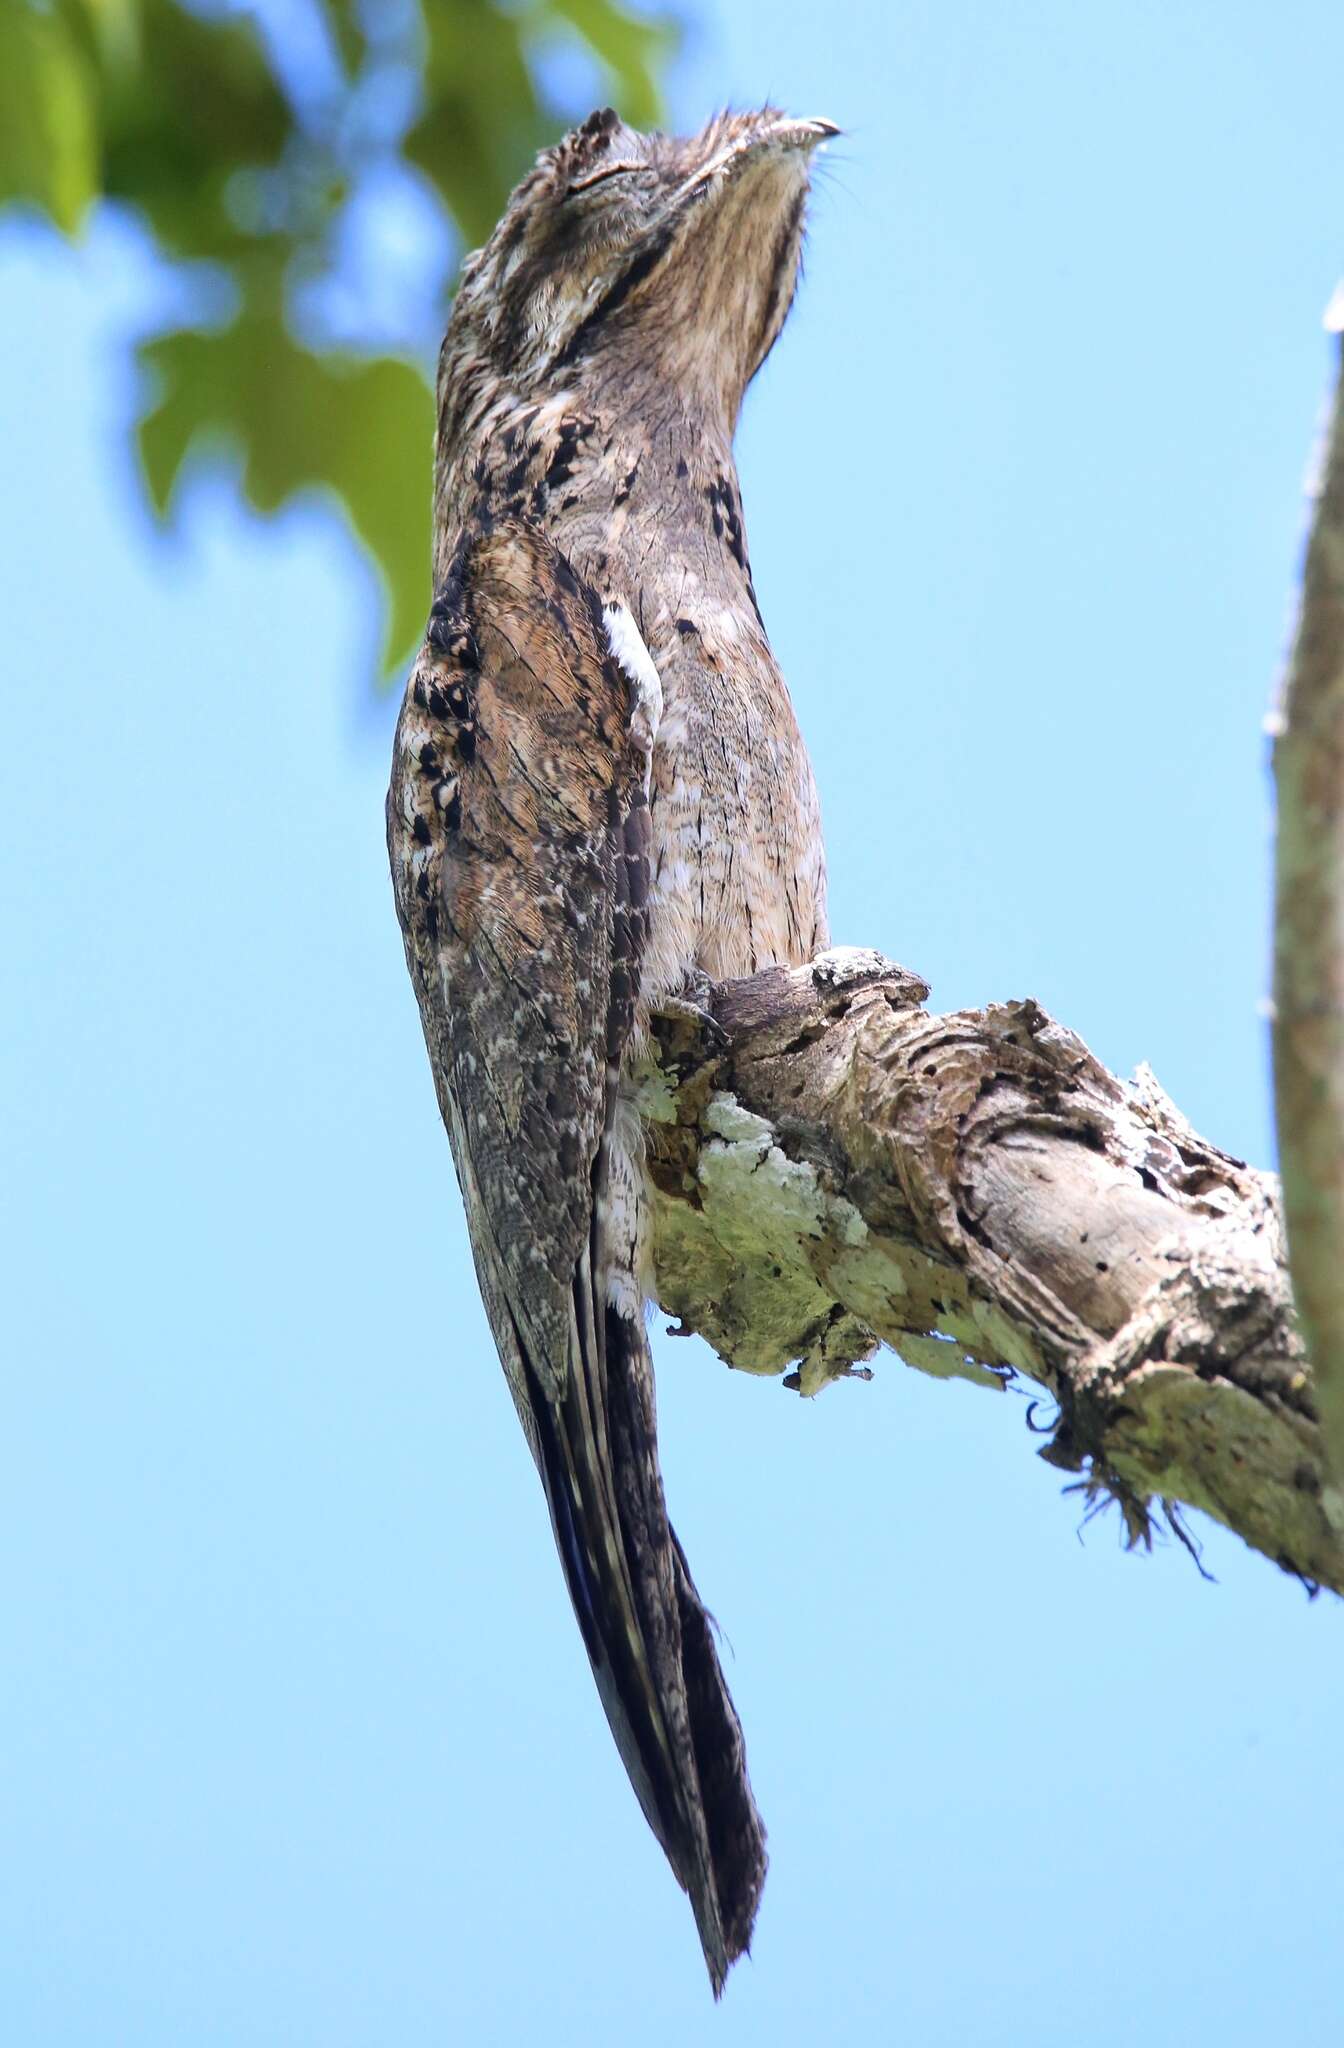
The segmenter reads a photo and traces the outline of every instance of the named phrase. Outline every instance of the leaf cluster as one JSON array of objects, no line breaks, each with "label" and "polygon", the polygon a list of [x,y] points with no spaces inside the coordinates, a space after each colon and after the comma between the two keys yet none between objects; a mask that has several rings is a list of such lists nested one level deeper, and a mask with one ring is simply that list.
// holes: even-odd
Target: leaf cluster
[{"label": "leaf cluster", "polygon": [[379,572],[386,600],[381,666],[385,673],[411,650],[426,612],[432,400],[423,334],[392,350],[370,344],[387,326],[387,308],[370,308],[369,334],[331,331],[322,295],[349,270],[349,225],[360,195],[407,188],[442,226],[426,296],[442,311],[456,254],[487,236],[521,170],[565,121],[587,110],[548,85],[577,54],[595,89],[641,126],[658,120],[657,75],[674,42],[667,22],[628,15],[615,0],[279,0],[253,9],[167,0],[0,0],[0,205],[33,208],[72,240],[102,203],[131,210],[187,286],[196,313],[140,340],[148,396],[136,430],[143,473],[154,511],[168,519],[183,477],[199,462],[231,450],[245,501],[265,515],[310,490],[331,496]]}]

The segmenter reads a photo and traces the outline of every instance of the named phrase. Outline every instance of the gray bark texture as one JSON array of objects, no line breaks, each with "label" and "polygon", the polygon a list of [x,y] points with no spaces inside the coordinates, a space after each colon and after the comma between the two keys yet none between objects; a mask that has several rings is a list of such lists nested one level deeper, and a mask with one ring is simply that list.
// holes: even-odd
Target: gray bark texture
[{"label": "gray bark texture", "polygon": [[1149,1541],[1156,1507],[1184,1537],[1179,1504],[1203,1509],[1306,1583],[1344,1591],[1344,1493],[1329,1480],[1304,1346],[1295,1330],[1277,1182],[1219,1151],[1195,1133],[1145,1069],[1127,1083],[1108,1074],[1079,1039],[1028,1000],[940,1016],[925,1010],[926,985],[871,951],[836,949],[802,968],[776,969],[712,988],[703,1022],[690,1013],[656,1019],[657,1057],[642,1086],[654,1199],[653,1252],[657,1301],[735,1368],[776,1375],[806,1395],[864,1367],[880,1341],[922,1370],[999,1389],[1017,1376],[1039,1384],[1055,1404],[1045,1458],[1075,1474],[1091,1501],[1118,1501],[1131,1541]]},{"label": "gray bark texture", "polygon": [[[1344,407],[1338,389],[1313,482],[1313,520],[1304,568],[1299,621],[1276,735],[1275,768],[1279,807],[1275,936],[1275,1086],[1284,1198],[1295,1292],[1318,1386],[1322,1423],[1333,1471],[1344,1479]],[[1343,286],[1326,318],[1336,332],[1344,328]]]}]

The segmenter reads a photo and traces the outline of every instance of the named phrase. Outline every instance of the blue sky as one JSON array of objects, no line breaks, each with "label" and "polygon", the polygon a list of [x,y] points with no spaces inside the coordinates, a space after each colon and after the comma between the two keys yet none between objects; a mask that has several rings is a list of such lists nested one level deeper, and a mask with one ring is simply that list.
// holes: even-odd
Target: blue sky
[{"label": "blue sky", "polygon": [[[723,1629],[774,1859],[754,1953],[712,2012],[689,1917],[631,1798],[593,1692],[530,1469],[480,1311],[385,876],[380,815],[393,710],[365,690],[377,632],[367,574],[321,506],[251,524],[217,475],[190,488],[175,535],[152,532],[123,440],[132,393],[118,347],[156,290],[141,243],[107,222],[78,257],[34,230],[0,232],[0,354],[5,392],[3,870],[9,997],[0,1048],[10,1114],[0,1592],[9,1641],[0,1706],[0,2015],[13,2044],[382,2044],[882,2040],[940,2044],[1323,2043],[1339,2039],[1340,1614],[1204,1524],[1207,1585],[1176,1546],[1129,1558],[1033,1455],[1021,1398],[927,1383],[895,1362],[809,1406],[684,1344],[659,1346],[664,1464],[674,1520]],[[815,204],[806,282],[789,332],[751,393],[738,447],[758,591],[815,757],[827,820],[836,937],[879,946],[929,978],[942,1008],[1031,993],[1123,1072],[1145,1057],[1194,1123],[1234,1153],[1271,1163],[1265,1022],[1270,806],[1262,723],[1284,648],[1301,538],[1301,481],[1328,376],[1320,315],[1344,260],[1339,102],[1344,13],[1326,3],[831,7],[753,3],[700,9],[673,84],[678,123],[764,96],[845,125]]]}]

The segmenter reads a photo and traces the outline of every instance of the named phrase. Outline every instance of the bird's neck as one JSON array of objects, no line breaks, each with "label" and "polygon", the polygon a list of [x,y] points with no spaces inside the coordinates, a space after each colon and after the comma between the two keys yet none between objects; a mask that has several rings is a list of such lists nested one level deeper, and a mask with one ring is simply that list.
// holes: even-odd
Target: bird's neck
[{"label": "bird's neck", "polygon": [[516,518],[540,525],[583,567],[611,556],[613,566],[655,553],[666,568],[693,560],[699,581],[710,581],[725,602],[738,592],[753,605],[730,425],[711,408],[692,405],[652,364],[607,362],[577,366],[571,380],[550,388],[510,386],[486,377],[459,377],[443,404],[436,471],[436,576],[442,575],[462,527],[483,516]]}]

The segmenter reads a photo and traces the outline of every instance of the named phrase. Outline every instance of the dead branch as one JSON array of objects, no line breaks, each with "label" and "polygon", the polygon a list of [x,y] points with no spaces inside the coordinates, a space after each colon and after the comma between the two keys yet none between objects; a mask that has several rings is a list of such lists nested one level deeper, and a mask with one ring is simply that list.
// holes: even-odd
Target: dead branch
[{"label": "dead branch", "polygon": [[720,985],[703,1026],[683,1015],[657,1020],[659,1059],[643,1086],[655,1196],[654,1255],[658,1301],[738,1369],[779,1374],[808,1395],[855,1369],[884,1341],[919,1369],[998,1387],[1016,1373],[1040,1384],[1058,1406],[1046,1457],[1121,1504],[1132,1541],[1149,1538],[1152,1502],[1201,1507],[1301,1579],[1344,1591],[1344,1496],[1328,1482],[1307,1361],[1293,1319],[1276,1182],[1199,1138],[1145,1069],[1128,1084],[1106,1072],[1079,1039],[1027,1000],[938,1017],[924,1010],[925,984],[872,952],[839,949],[806,966]]}]

